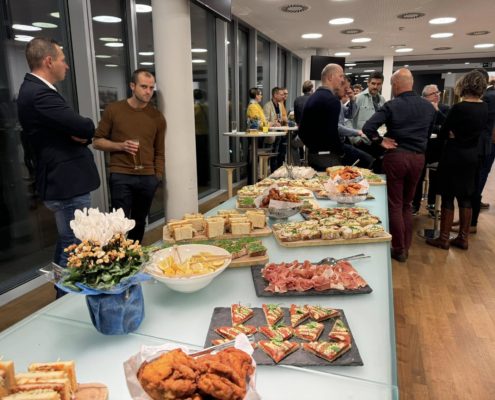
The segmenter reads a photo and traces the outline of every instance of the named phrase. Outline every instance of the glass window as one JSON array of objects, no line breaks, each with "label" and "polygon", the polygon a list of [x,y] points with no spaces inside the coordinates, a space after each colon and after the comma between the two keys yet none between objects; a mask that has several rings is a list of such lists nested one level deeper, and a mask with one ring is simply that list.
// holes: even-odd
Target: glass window
[{"label": "glass window", "polygon": [[198,186],[198,193],[200,198],[205,196],[219,189],[219,170],[210,164],[219,160],[218,147],[219,147],[218,134],[217,87],[216,42],[215,43],[216,24],[214,15],[191,3],[191,37],[193,80],[194,112],[195,116],[196,151]]},{"label": "glass window", "polygon": [[270,43],[266,40],[262,38],[258,37],[257,42],[257,85],[261,90],[262,88],[265,101],[267,101],[271,98],[270,91],[271,90],[270,85]]},{"label": "glass window", "polygon": [[278,52],[278,77],[277,81],[279,87],[285,87],[289,84],[288,83],[286,79],[286,72],[287,66],[286,68],[287,60],[287,52],[279,47]]},{"label": "glass window", "polygon": [[[248,30],[240,26],[239,25],[238,34],[238,55],[239,93],[239,123],[240,131],[245,131],[247,127],[246,124],[246,113],[249,102],[249,97],[248,93],[249,89],[249,58],[248,54],[249,36]],[[248,151],[248,139],[233,139],[239,142],[239,157],[238,161],[248,161],[249,154]],[[243,179],[247,177],[247,167],[240,169],[240,179]]]},{"label": "glass window", "polygon": [[290,109],[293,109],[294,100],[299,94],[302,90],[302,86],[298,77],[298,69],[299,61],[296,57],[292,56],[291,61],[292,66],[291,69],[291,89],[289,92],[289,97],[287,103]]},{"label": "glass window", "polygon": [[[27,144],[26,136],[22,130],[17,118],[16,99],[25,74],[29,71],[24,52],[27,42],[36,36],[45,36],[55,39],[62,47],[70,68],[64,81],[56,84],[59,91],[70,104],[77,107],[75,99],[71,49],[67,31],[68,17],[60,1],[52,0],[37,2],[22,0],[9,0],[2,6],[10,10],[9,21],[2,17],[0,24],[2,44],[0,48],[0,226],[0,295],[37,277],[37,268],[52,261],[57,234],[53,213],[46,209],[38,197],[34,185],[34,167],[32,155]],[[10,32],[7,37],[4,32]]]},{"label": "glass window", "polygon": [[[136,8],[137,13],[136,18],[137,24],[136,28],[137,38],[136,59],[138,68],[146,68],[155,75],[154,58],[154,47],[152,23],[152,13],[151,0],[140,0]],[[148,223],[153,223],[165,217],[164,202],[164,184],[158,186],[153,199],[148,217]],[[157,98],[156,92],[152,99],[152,103],[157,107]]]}]

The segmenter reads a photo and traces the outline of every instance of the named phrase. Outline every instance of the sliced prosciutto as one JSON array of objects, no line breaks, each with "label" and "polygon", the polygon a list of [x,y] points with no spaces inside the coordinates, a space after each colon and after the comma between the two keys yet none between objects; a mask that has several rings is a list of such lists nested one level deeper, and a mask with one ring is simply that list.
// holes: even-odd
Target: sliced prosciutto
[{"label": "sliced prosciutto", "polygon": [[339,290],[355,290],[367,286],[367,282],[359,275],[349,262],[345,261],[340,261],[334,265],[318,265],[312,264],[307,260],[301,263],[296,260],[289,263],[284,262],[279,264],[271,263],[267,264],[262,270],[262,276],[268,283],[265,291],[276,293],[285,293],[289,291],[295,291],[302,292],[313,289],[317,291],[324,291],[332,289]]}]

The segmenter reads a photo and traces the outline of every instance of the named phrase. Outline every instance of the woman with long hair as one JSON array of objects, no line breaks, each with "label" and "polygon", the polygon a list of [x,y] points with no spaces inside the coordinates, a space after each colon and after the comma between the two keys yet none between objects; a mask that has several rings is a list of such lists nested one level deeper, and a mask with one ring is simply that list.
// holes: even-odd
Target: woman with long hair
[{"label": "woman with long hair", "polygon": [[[478,71],[474,70],[463,76],[456,84],[456,92],[462,100],[451,108],[439,135],[440,139],[445,141],[443,152],[439,164],[438,172],[439,192],[442,198],[440,236],[435,239],[427,239],[427,244],[447,250],[452,245],[465,250],[468,249],[468,238],[472,212],[471,197],[475,189],[476,172],[479,162],[479,139],[485,128],[488,116],[488,107],[481,99],[486,88],[487,84],[485,77]],[[449,237],[454,215],[454,198],[458,201],[460,224],[458,237],[449,241]]]}]

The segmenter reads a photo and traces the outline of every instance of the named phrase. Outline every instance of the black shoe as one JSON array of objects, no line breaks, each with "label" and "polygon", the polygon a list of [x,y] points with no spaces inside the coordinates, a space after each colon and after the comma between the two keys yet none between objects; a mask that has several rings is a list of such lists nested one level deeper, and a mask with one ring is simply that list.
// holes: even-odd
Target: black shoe
[{"label": "black shoe", "polygon": [[490,208],[490,204],[489,203],[485,203],[481,202],[480,204],[480,208],[483,209],[488,209]]},{"label": "black shoe", "polygon": [[397,252],[393,250],[391,250],[391,257],[397,261],[403,263],[407,261],[407,256],[405,252]]}]

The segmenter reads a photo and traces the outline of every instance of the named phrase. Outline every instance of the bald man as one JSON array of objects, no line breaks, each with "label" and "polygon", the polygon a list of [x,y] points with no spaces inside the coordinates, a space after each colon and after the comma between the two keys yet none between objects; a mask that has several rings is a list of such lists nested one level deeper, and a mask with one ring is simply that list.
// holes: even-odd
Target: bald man
[{"label": "bald man", "polygon": [[318,171],[324,171],[327,167],[341,164],[341,160],[344,155],[344,149],[339,136],[338,126],[341,104],[338,96],[339,92],[344,87],[345,77],[342,67],[336,64],[327,64],[321,74],[322,85],[311,95],[305,104],[301,119],[299,130],[299,136],[308,149],[308,161],[309,165]]},{"label": "bald man", "polygon": [[[392,92],[394,99],[385,103],[365,124],[362,129],[371,141],[378,143],[386,149],[383,161],[383,169],[387,177],[387,183],[390,229],[392,236],[392,242],[391,257],[400,262],[406,262],[412,240],[412,202],[416,186],[420,177],[425,160],[425,154],[429,135],[433,127],[435,109],[430,102],[413,92],[413,76],[408,69],[402,68],[395,72],[391,77]],[[384,137],[379,136],[378,129],[383,123],[387,126],[387,132]]]}]

